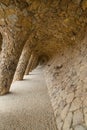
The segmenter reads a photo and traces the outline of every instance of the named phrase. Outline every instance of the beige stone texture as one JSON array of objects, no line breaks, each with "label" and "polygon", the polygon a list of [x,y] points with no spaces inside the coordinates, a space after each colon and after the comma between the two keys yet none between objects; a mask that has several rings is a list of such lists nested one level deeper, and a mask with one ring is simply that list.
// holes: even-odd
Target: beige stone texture
[{"label": "beige stone texture", "polygon": [[73,118],[73,126],[75,126],[83,123],[84,121],[83,117],[84,119],[83,115],[84,117],[84,114],[80,108],[80,110],[76,110],[74,113]]},{"label": "beige stone texture", "polygon": [[[87,36],[87,0],[0,0],[0,32],[3,38],[3,42],[0,40],[0,51],[2,45],[2,50],[0,54],[0,95],[8,93],[15,73],[18,63],[20,56],[23,58],[21,54],[23,54],[23,48],[29,38],[29,44],[30,44],[29,48],[33,54],[33,58],[30,58],[29,63],[26,55],[23,62],[21,59],[21,63],[26,62],[27,68],[25,74],[27,74],[35,68],[36,64],[35,57],[39,59],[37,64],[41,64],[44,69],[44,73],[48,88],[50,98],[57,124],[58,130],[83,130],[87,129],[87,116],[86,112],[87,106],[87,99],[86,101],[87,93]],[[20,78],[18,79],[23,79],[24,72],[26,67],[23,63],[23,67],[20,63],[18,68],[22,70],[20,74]],[[47,57],[45,65],[42,65],[44,57]],[[26,52],[28,52],[27,47]]]},{"label": "beige stone texture", "polygon": [[2,50],[2,46],[3,40],[2,34],[0,32],[0,52]]},{"label": "beige stone texture", "polygon": [[[21,53],[24,45],[29,36],[32,27],[31,18],[30,16],[28,17],[24,15],[23,10],[19,10],[21,9],[16,7],[19,6],[16,3],[14,4],[9,1],[8,4],[4,1],[0,1],[0,26],[2,31],[3,39],[3,46],[2,51],[0,57],[1,60],[0,65],[0,95],[2,95],[9,92],[10,86],[12,82],[13,78],[19,59]],[[21,4],[20,5],[21,7]]]},{"label": "beige stone texture", "polygon": [[31,68],[34,57],[34,54],[32,53],[28,62],[27,69],[26,67],[25,75],[28,75],[30,71],[30,67]]},{"label": "beige stone texture", "polygon": [[25,45],[22,52],[21,56],[19,60],[18,65],[16,69],[16,70],[13,81],[19,80],[23,80],[23,79],[27,65],[30,58],[31,52],[29,44],[29,40],[28,40]]},{"label": "beige stone texture", "polygon": [[64,130],[70,130],[71,125],[72,121],[72,114],[73,113],[69,112],[64,122],[63,129]]},{"label": "beige stone texture", "polygon": [[[48,62],[46,67],[44,69],[45,78],[47,83],[48,89],[55,115],[57,124],[57,127],[61,130],[78,130],[80,129],[85,130],[87,127],[87,101],[86,96],[87,98],[87,83],[86,72],[87,66],[86,61],[87,63],[87,50],[86,45],[87,47],[87,34],[85,33],[83,40],[82,40],[74,46],[75,45],[69,46],[64,46],[60,45],[60,49],[59,52],[57,52],[56,56]],[[58,122],[59,117],[63,118]],[[63,122],[62,127],[61,124],[61,122]],[[61,66],[61,67],[58,66],[62,65]],[[68,107],[69,105],[69,109]],[[60,129],[60,125],[61,127]]]}]

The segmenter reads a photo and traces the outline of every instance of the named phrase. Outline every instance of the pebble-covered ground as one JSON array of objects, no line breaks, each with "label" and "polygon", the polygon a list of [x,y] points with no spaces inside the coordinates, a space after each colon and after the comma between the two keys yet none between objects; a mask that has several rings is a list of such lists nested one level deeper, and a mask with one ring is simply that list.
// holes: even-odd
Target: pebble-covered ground
[{"label": "pebble-covered ground", "polygon": [[34,70],[29,76],[25,76],[25,77],[23,81],[18,81],[13,83],[11,91],[11,93],[7,95],[3,96],[0,97],[0,130],[57,130],[56,125],[56,123],[54,117],[53,112],[48,94],[46,84],[44,79],[43,74],[40,69],[36,69],[38,70]]}]

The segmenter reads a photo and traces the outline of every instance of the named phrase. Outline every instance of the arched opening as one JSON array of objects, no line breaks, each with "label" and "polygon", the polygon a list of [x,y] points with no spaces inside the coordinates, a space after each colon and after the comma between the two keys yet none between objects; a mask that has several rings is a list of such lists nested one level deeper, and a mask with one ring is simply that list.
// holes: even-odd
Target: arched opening
[{"label": "arched opening", "polygon": [[40,55],[38,59],[38,60],[39,65],[43,66],[41,65],[46,65],[47,61],[48,63],[49,57],[46,55]]}]

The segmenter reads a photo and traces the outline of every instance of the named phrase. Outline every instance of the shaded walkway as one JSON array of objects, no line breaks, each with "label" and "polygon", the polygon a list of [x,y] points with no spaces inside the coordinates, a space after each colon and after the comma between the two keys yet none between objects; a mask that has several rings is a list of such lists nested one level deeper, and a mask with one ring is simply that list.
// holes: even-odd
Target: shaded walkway
[{"label": "shaded walkway", "polygon": [[0,130],[57,130],[56,127],[55,121],[52,108],[50,103],[49,96],[48,96],[46,84],[44,80],[43,73],[42,73],[40,68],[39,68],[35,70],[28,76],[25,76],[24,80],[22,81],[18,81],[14,83],[13,84],[11,89],[12,93],[9,94],[4,96],[0,97]]}]

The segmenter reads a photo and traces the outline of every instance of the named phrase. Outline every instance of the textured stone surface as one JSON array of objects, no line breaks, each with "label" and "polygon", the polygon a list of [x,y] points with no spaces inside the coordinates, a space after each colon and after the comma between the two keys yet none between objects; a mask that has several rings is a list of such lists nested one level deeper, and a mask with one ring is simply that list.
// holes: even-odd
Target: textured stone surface
[{"label": "textured stone surface", "polygon": [[[87,33],[85,33],[85,37],[84,38],[81,42],[71,46],[64,45],[63,48],[61,44],[60,49],[56,56],[51,59],[47,65],[44,70],[45,76],[47,83],[48,88],[51,101],[54,111],[58,128],[60,130],[86,130],[87,128],[87,90],[87,71],[86,73],[87,67],[87,44]],[[60,65],[62,65],[62,67],[57,67]]]},{"label": "textured stone surface", "polygon": [[14,76],[14,80],[13,78],[14,81],[19,80],[23,80],[24,75],[26,70],[27,65],[31,55],[31,52],[29,44],[29,40],[28,40],[25,45],[22,52],[21,56],[19,60],[18,65],[16,69],[15,75]]},{"label": "textured stone surface", "polygon": [[[57,53],[60,48],[60,45],[65,46],[63,45],[67,44],[67,46],[72,46],[76,44],[83,39],[84,35],[85,30],[86,32],[87,16],[87,4],[86,0],[76,0],[69,1],[71,0],[66,0],[58,1],[60,0],[48,1],[43,1],[45,0],[40,1],[34,0],[35,1],[29,0],[5,0],[1,0],[0,3],[0,26],[2,29],[4,41],[4,48],[1,55],[2,63],[1,61],[0,66],[4,66],[4,70],[0,69],[0,73],[4,73],[5,72],[2,71],[6,70],[7,66],[8,66],[14,69],[10,71],[9,72],[10,74],[5,74],[8,73],[8,69],[3,75],[1,79],[0,87],[5,89],[5,86],[9,89],[14,74],[21,52],[26,41],[30,34],[32,33],[30,40],[31,45],[30,48],[33,52],[34,50],[37,55],[41,55],[43,54],[49,56],[50,58],[55,54]],[[6,81],[2,81],[5,76],[6,76]],[[9,60],[9,64],[7,60],[7,58]],[[3,64],[4,61],[7,64]],[[8,82],[7,79],[11,79]],[[13,67],[12,65],[11,67],[12,63],[14,64]],[[10,62],[10,59],[14,59],[12,60]],[[4,91],[5,90],[0,90],[0,91]]]},{"label": "textured stone surface", "polygon": [[29,69],[30,72],[36,67],[38,59],[37,55],[34,54],[33,60],[31,66],[30,67],[30,71]]},{"label": "textured stone surface", "polygon": [[85,130],[87,129],[83,126],[79,125],[75,127],[75,130]]},{"label": "textured stone surface", "polygon": [[[32,61],[28,65],[27,74],[35,67],[34,57],[37,56],[41,57],[43,55],[50,58],[45,69],[45,76],[47,81],[49,93],[54,111],[55,117],[56,117],[57,125],[59,130],[72,130],[83,129],[87,128],[87,110],[86,112],[87,104],[87,71],[86,73],[87,67],[87,0],[0,0],[0,32],[3,37],[3,44],[2,50],[0,56],[0,94],[4,94],[8,92],[13,79],[14,74],[23,48],[28,38],[29,38],[30,48],[31,52],[35,54]],[[79,112],[80,117],[76,116]]]},{"label": "textured stone surface", "polygon": [[84,122],[83,117],[84,119],[83,115],[84,116],[83,112],[80,110],[78,110],[74,112],[73,119],[73,126],[75,126],[79,124],[83,124],[81,123]]},{"label": "textured stone surface", "polygon": [[2,51],[0,57],[1,60],[0,65],[0,95],[1,95],[8,92],[13,79],[14,74],[17,66],[17,64],[19,60],[20,55],[24,45],[27,39],[28,38],[31,31],[32,26],[31,19],[33,18],[24,15],[23,10],[20,10],[20,9],[16,3],[14,4],[10,1],[5,3],[5,1],[0,1],[0,27],[2,32],[3,38],[3,46]]},{"label": "textured stone surface", "polygon": [[28,62],[27,69],[26,67],[25,75],[28,75],[30,71],[30,69],[32,65],[34,58],[34,54],[32,53]]},{"label": "textured stone surface", "polygon": [[2,34],[0,32],[0,52],[2,50],[2,46],[3,40]]}]

